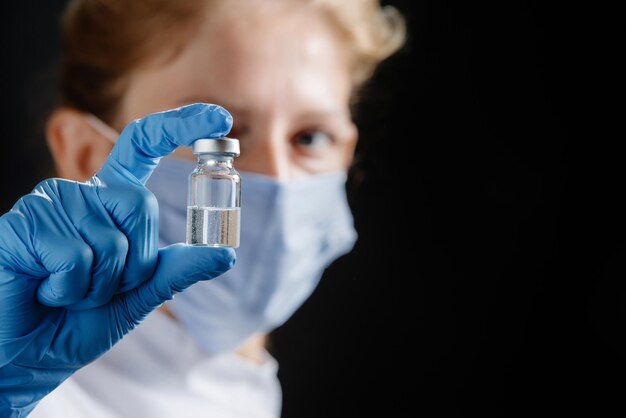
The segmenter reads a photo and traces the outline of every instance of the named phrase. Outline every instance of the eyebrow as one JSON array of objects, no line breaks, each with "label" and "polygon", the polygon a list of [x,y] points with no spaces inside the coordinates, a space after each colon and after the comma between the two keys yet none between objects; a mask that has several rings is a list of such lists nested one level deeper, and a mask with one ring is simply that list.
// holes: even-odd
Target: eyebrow
[{"label": "eyebrow", "polygon": [[305,112],[297,116],[301,119],[310,119],[327,118],[331,118],[348,116],[350,113],[343,110],[339,110],[329,109],[328,110],[314,111]]},{"label": "eyebrow", "polygon": [[[207,97],[189,96],[181,100],[176,101],[174,105],[179,106],[195,103],[202,103],[217,104],[227,109],[230,113],[238,116],[238,118],[246,118],[250,114],[249,110],[226,104],[219,103]],[[350,117],[350,111],[348,110],[332,108],[326,108],[328,109],[310,111],[297,115],[298,119],[308,120],[313,119],[333,118],[342,117]]]},{"label": "eyebrow", "polygon": [[215,104],[223,107],[231,113],[235,114],[241,117],[245,117],[249,112],[244,109],[239,108],[226,104],[220,103],[214,100],[207,97],[190,96],[183,99],[177,100],[174,104],[177,106],[182,106],[187,104],[198,103],[202,103]]}]

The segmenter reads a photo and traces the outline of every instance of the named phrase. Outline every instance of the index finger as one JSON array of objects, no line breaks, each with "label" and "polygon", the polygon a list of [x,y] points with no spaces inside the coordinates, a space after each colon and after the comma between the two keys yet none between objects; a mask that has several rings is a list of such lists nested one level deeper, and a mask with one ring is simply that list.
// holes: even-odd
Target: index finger
[{"label": "index finger", "polygon": [[184,106],[179,108],[152,114],[132,122],[126,126],[97,176],[106,183],[118,181],[120,177],[127,178],[128,173],[144,185],[148,179],[161,158],[170,154],[179,146],[189,146],[196,140],[202,138],[217,138],[225,136],[231,130],[233,118],[223,107],[213,104],[197,103]]}]

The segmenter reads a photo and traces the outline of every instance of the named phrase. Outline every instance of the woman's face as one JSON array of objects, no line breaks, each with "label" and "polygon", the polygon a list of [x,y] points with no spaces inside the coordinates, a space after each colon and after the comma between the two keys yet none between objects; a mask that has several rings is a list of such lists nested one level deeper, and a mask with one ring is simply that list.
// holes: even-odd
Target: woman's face
[{"label": "woman's face", "polygon": [[[351,162],[357,135],[348,110],[351,88],[347,59],[333,29],[309,11],[300,9],[295,11],[277,5],[258,10],[235,14],[215,9],[205,20],[198,33],[180,55],[165,65],[152,64],[135,71],[130,77],[127,91],[123,98],[117,127],[122,127],[134,119],[156,112],[195,102],[217,103],[231,112],[235,123],[229,136],[240,139],[241,155],[236,161],[237,170],[269,175],[281,179],[296,179],[312,174],[346,169]],[[186,148],[177,152],[179,156],[194,158]]]}]

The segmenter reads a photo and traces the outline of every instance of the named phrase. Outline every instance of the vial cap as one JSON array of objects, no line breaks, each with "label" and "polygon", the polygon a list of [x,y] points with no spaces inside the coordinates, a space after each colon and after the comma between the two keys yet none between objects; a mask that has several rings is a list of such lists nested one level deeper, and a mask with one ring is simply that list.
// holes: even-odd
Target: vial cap
[{"label": "vial cap", "polygon": [[209,153],[230,154],[238,157],[240,153],[239,140],[234,138],[222,137],[224,138],[204,138],[196,140],[192,145],[192,152],[195,154]]}]

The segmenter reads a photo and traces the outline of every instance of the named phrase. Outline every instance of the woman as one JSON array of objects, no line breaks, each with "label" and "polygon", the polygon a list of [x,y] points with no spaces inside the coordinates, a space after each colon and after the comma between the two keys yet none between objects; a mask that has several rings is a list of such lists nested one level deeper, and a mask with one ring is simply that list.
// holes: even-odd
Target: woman
[{"label": "woman", "polygon": [[[0,411],[37,417],[59,416],[150,417],[191,416],[279,417],[280,394],[275,361],[265,349],[265,334],[288,319],[314,289],[326,265],[351,249],[356,237],[344,193],[345,175],[353,157],[358,134],[349,110],[357,92],[379,63],[399,48],[404,37],[402,19],[390,8],[381,9],[377,1],[215,0],[165,1],[79,0],[70,2],[64,18],[65,51],[61,73],[62,105],[50,114],[46,133],[59,177],[85,183],[46,180],[1,220],[0,267],[0,383]],[[186,179],[195,164],[187,146],[199,137],[219,137],[227,134],[240,140],[242,154],[234,163],[242,175],[242,235],[235,268],[232,250],[169,245],[184,240]],[[142,326],[115,344],[140,322]],[[33,238],[20,243],[20,235]],[[197,281],[191,289],[172,297]]]}]

